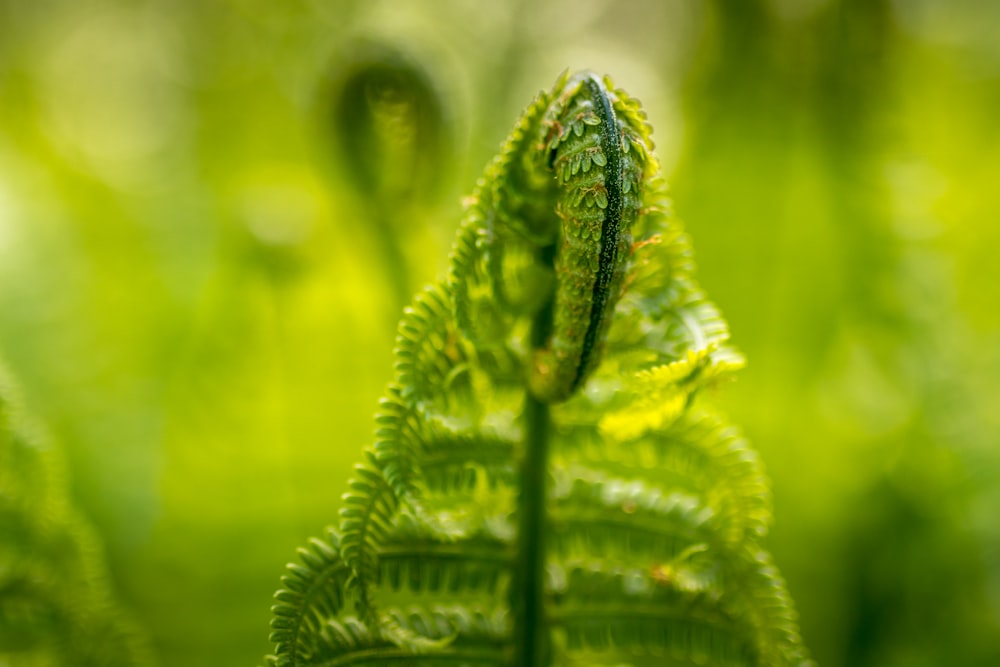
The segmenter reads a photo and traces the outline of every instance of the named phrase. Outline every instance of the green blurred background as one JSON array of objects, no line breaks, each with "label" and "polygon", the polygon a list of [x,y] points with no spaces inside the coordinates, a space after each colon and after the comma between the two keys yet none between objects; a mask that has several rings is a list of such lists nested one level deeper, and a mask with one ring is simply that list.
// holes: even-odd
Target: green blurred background
[{"label": "green blurred background", "polygon": [[769,543],[798,603],[805,640],[822,666],[1000,665],[1000,219],[1000,3],[970,0],[496,1],[104,0],[0,0],[0,354],[18,377],[28,405],[54,435],[70,464],[73,497],[103,538],[118,598],[148,631],[161,666],[251,665],[266,653],[270,596],[293,549],[333,520],[352,465],[373,433],[372,413],[390,370],[395,321],[409,294],[443,271],[461,201],[525,104],[565,68],[605,72],[645,104],[678,213],[694,238],[703,284],[725,313],[750,366],[716,398],[759,447],[774,482],[776,523]]}]

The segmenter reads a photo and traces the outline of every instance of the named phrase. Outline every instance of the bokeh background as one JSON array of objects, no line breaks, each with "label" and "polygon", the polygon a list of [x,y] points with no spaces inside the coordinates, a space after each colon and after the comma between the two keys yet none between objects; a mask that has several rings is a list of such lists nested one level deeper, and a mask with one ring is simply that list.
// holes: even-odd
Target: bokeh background
[{"label": "bokeh background", "polygon": [[75,504],[101,535],[118,600],[146,630],[161,666],[252,665],[267,651],[270,594],[296,547],[333,520],[350,470],[373,431],[371,415],[389,374],[395,322],[408,295],[443,271],[461,202],[523,107],[565,68],[606,72],[645,104],[677,211],[693,236],[703,284],[725,313],[750,366],[716,398],[759,448],[774,483],[776,525],[768,542],[798,604],[805,641],[823,667],[1000,665],[1000,38],[1000,3],[971,0],[510,1],[176,0],[0,0],[0,355],[18,378],[26,402],[65,452]]}]

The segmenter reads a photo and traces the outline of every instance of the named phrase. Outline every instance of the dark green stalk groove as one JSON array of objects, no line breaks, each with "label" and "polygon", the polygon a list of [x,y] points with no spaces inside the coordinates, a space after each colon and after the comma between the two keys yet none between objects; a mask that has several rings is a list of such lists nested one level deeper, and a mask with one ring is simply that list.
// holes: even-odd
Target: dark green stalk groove
[{"label": "dark green stalk groove", "polygon": [[618,242],[622,222],[623,200],[622,143],[613,108],[602,83],[591,74],[584,82],[590,94],[601,122],[601,149],[607,161],[604,180],[608,201],[602,226],[600,257],[594,283],[590,318],[584,338],[580,361],[571,388],[574,392],[581,384],[594,352],[602,322],[610,314],[605,312],[612,295],[611,288],[617,262]]}]

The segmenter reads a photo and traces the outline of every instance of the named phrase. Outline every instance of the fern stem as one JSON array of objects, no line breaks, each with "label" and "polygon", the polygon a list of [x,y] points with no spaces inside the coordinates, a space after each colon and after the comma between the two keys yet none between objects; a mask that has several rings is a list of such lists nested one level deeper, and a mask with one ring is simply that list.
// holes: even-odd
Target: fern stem
[{"label": "fern stem", "polygon": [[518,526],[517,578],[512,588],[513,598],[511,607],[514,611],[515,664],[524,667],[540,667],[547,664],[547,626],[544,607],[545,529],[548,443],[550,428],[549,406],[528,393],[525,404],[525,451],[522,463]]},{"label": "fern stem", "polygon": [[400,243],[400,236],[391,211],[399,206],[394,201],[391,205],[379,204],[375,206],[373,213],[375,234],[382,260],[382,271],[387,277],[393,296],[393,307],[390,311],[394,318],[403,307],[407,304],[412,293],[407,259]]}]

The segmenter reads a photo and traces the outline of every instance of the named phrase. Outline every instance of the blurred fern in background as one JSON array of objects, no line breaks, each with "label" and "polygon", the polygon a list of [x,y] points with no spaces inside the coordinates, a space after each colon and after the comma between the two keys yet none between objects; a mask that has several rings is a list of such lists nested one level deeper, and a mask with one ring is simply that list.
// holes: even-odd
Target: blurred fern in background
[{"label": "blurred fern in background", "polygon": [[152,663],[147,644],[132,620],[117,608],[109,582],[101,549],[88,524],[72,506],[68,497],[67,480],[61,457],[13,403],[9,378],[0,368],[0,662],[21,667],[68,665],[120,667],[141,667]]}]

